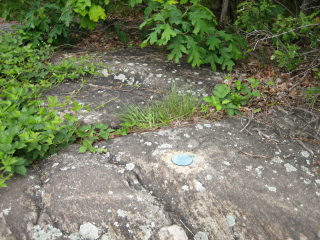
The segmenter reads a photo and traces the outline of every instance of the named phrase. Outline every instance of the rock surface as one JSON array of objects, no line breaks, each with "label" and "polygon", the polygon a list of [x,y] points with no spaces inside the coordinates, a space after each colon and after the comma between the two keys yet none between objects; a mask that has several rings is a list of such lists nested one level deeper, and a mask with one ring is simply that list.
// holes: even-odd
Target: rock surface
[{"label": "rock surface", "polygon": [[[282,114],[275,112],[270,114],[272,120],[270,125],[252,122],[244,131],[242,119],[226,119],[216,122],[202,122],[129,135],[97,144],[110,150],[105,154],[77,154],[79,146],[74,145],[50,157],[29,170],[27,177],[17,176],[10,180],[8,189],[0,189],[0,239],[42,239],[68,239],[72,240],[97,239],[105,240],[140,239],[182,239],[211,240],[285,239],[310,240],[319,239],[320,205],[320,177],[319,168],[312,163],[319,161],[320,150],[311,145],[307,149],[292,138],[298,133],[289,118],[295,115]],[[111,76],[88,79],[88,83],[81,88],[79,83],[66,83],[49,92],[61,98],[73,91],[81,89],[75,97],[80,102],[97,106],[111,99],[116,98],[103,108],[82,115],[84,122],[104,122],[117,125],[119,111],[128,102],[144,104],[161,96],[175,79],[179,86],[190,85],[195,94],[203,95],[207,93],[215,83],[223,81],[221,74],[214,74],[205,69],[194,71],[185,66],[175,66],[148,52],[132,52],[118,52],[105,56],[98,56],[112,71]],[[186,153],[194,156],[192,165],[187,166],[177,166],[171,162],[172,157],[182,153]]]}]

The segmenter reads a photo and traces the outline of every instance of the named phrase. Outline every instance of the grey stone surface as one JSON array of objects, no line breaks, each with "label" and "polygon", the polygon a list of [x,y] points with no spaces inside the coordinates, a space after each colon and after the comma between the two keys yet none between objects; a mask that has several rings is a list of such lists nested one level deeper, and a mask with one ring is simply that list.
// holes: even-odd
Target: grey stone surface
[{"label": "grey stone surface", "polygon": [[[314,145],[302,145],[296,140],[303,133],[312,134],[311,130],[301,132],[304,125],[294,120],[298,113],[289,114],[282,110],[269,112],[269,125],[253,122],[244,130],[243,120],[227,118],[218,122],[201,122],[156,130],[152,132],[138,133],[116,138],[108,142],[98,142],[98,146],[108,148],[109,152],[105,154],[77,154],[79,145],[73,145],[41,162],[28,172],[27,177],[17,176],[9,181],[9,188],[0,189],[0,239],[33,239],[37,240],[66,239],[74,240],[97,239],[105,240],[142,239],[157,240],[161,232],[170,232],[168,226],[176,225],[189,239],[208,240],[304,239],[313,240],[319,238],[320,206],[320,168],[313,163],[319,161],[320,150]],[[81,83],[66,83],[48,92],[62,98],[73,91],[81,90],[74,96],[78,101],[96,106],[115,97],[117,98],[102,108],[82,115],[84,122],[104,122],[117,125],[119,121],[117,114],[127,102],[146,104],[167,91],[173,79],[179,78],[178,86],[189,84],[195,93],[204,94],[209,91],[215,83],[223,80],[221,74],[210,73],[207,69],[193,70],[183,65],[179,66],[172,65],[147,49],[143,51],[130,50],[95,56],[100,61],[104,61],[112,71],[108,76],[105,70],[100,77],[92,77],[80,90]],[[187,167],[172,164],[171,157],[180,153],[194,154],[193,163]],[[138,82],[131,84],[133,75]]]}]

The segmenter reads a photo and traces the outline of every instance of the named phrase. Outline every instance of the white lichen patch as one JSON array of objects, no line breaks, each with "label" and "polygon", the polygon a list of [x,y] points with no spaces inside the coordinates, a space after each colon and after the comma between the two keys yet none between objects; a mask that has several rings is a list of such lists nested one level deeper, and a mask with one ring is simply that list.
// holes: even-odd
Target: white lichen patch
[{"label": "white lichen patch", "polygon": [[310,172],[310,171],[307,167],[303,166],[301,166],[301,169],[310,176],[314,176],[314,174]]},{"label": "white lichen patch", "polygon": [[213,179],[214,178],[210,175],[208,175],[204,178],[208,181],[209,181]]},{"label": "white lichen patch", "polygon": [[316,179],[315,182],[320,185],[320,179]]},{"label": "white lichen patch", "polygon": [[231,164],[231,163],[227,161],[223,161],[223,164],[227,166],[230,166]]},{"label": "white lichen patch", "polygon": [[206,232],[202,232],[201,231],[197,232],[194,236],[194,240],[209,240],[208,235]]},{"label": "white lichen patch", "polygon": [[168,151],[165,149],[156,149],[156,150],[152,152],[152,156],[162,155]]},{"label": "white lichen patch", "polygon": [[157,148],[162,149],[171,149],[173,146],[170,144],[162,144]]},{"label": "white lichen patch", "polygon": [[109,75],[109,73],[107,69],[103,69],[101,72],[104,77],[108,77]]},{"label": "white lichen patch", "polygon": [[198,124],[194,127],[198,130],[202,130],[203,128],[204,127],[200,124]]},{"label": "white lichen patch", "polygon": [[265,186],[268,190],[272,192],[276,192],[277,190],[277,188],[273,186],[271,186],[265,185]]},{"label": "white lichen patch", "polygon": [[228,214],[226,217],[227,223],[229,227],[234,227],[236,223],[236,219],[232,214]]},{"label": "white lichen patch", "polygon": [[48,239],[53,240],[58,239],[63,235],[61,231],[59,229],[55,228],[51,225],[47,225],[43,227],[43,229],[38,225],[37,225],[33,227],[32,234],[32,239],[35,240],[44,240]]},{"label": "white lichen patch", "polygon": [[182,135],[185,136],[183,137],[190,138],[190,135],[186,133],[187,134]]},{"label": "white lichen patch", "polygon": [[251,171],[253,167],[250,165],[248,166],[246,166],[246,171]]},{"label": "white lichen patch", "polygon": [[126,168],[125,166],[126,170],[131,171],[135,168],[135,164],[133,163],[130,163],[126,164]]},{"label": "white lichen patch", "polygon": [[311,184],[311,180],[308,179],[304,179],[303,181],[306,185]]},{"label": "white lichen patch", "polygon": [[94,240],[99,238],[99,230],[94,224],[90,223],[85,223],[81,225],[79,231],[80,236],[85,239]]},{"label": "white lichen patch", "polygon": [[145,142],[144,144],[148,146],[151,146],[153,144],[150,142]]},{"label": "white lichen patch", "polygon": [[285,167],[287,172],[294,172],[298,170],[295,168],[295,167],[288,163],[284,164],[284,166]]},{"label": "white lichen patch", "polygon": [[52,168],[54,168],[60,164],[58,163],[54,163],[52,166]]},{"label": "white lichen patch", "polygon": [[156,74],[156,77],[160,78],[164,75],[161,74]]},{"label": "white lichen patch", "polygon": [[277,157],[272,158],[271,162],[275,163],[279,163],[279,164],[283,162],[283,161],[279,156],[275,156]]},{"label": "white lichen patch", "polygon": [[190,190],[189,186],[185,185],[184,185],[180,188],[185,192]]},{"label": "white lichen patch", "polygon": [[118,209],[117,212],[118,217],[119,217],[123,218],[127,216],[127,212],[121,209]]},{"label": "white lichen patch", "polygon": [[2,211],[4,215],[8,215],[10,213],[11,209],[11,207],[9,208],[3,209],[3,211]]},{"label": "white lichen patch", "polygon": [[65,168],[60,168],[61,171],[66,171],[71,168],[67,167],[63,167]]},{"label": "white lichen patch", "polygon": [[115,75],[114,78],[115,80],[119,80],[123,82],[128,78],[123,74],[118,74],[120,75]]},{"label": "white lichen patch", "polygon": [[316,194],[319,198],[320,196],[320,192],[316,192]]},{"label": "white lichen patch", "polygon": [[259,177],[261,177],[262,173],[262,170],[264,170],[264,167],[262,166],[257,166],[259,167],[255,168],[255,170]]},{"label": "white lichen patch", "polygon": [[196,191],[201,192],[205,191],[206,190],[204,186],[203,187],[202,183],[195,179],[193,180],[194,186]]},{"label": "white lichen patch", "polygon": [[113,195],[113,191],[108,191],[108,195]]},{"label": "white lichen patch", "polygon": [[306,151],[302,151],[301,154],[303,157],[308,158],[310,155],[310,153]]}]

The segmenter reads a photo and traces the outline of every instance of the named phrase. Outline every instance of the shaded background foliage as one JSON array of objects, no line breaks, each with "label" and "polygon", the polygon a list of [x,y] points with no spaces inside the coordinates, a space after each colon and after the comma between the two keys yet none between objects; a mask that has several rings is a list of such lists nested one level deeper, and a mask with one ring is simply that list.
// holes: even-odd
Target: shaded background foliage
[{"label": "shaded background foliage", "polygon": [[[192,66],[199,66],[203,64],[209,64],[213,70],[217,70],[217,66],[222,69],[231,70],[236,60],[242,58],[246,53],[265,45],[272,49],[270,56],[279,66],[289,71],[302,70],[299,66],[304,62],[309,62],[309,66],[301,66],[308,70],[319,68],[319,3],[315,0],[264,0],[260,1],[246,0],[150,0],[30,0],[0,0],[0,13],[6,20],[16,20],[22,23],[21,30],[25,40],[37,45],[44,41],[55,45],[72,41],[72,33],[81,29],[93,30],[99,22],[112,21],[111,17],[117,12],[130,12],[132,8],[144,15],[143,23],[146,41],[142,45],[153,44],[167,47],[170,60],[179,61],[182,56],[187,55]],[[118,38],[126,40],[125,33],[115,25],[113,34],[122,35]],[[240,38],[246,39],[248,44],[247,49]]]}]

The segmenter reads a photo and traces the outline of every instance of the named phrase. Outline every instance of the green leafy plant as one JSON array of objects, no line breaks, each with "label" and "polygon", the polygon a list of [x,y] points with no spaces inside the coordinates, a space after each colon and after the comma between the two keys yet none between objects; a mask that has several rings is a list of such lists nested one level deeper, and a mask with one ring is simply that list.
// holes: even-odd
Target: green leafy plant
[{"label": "green leafy plant", "polygon": [[260,83],[259,81],[253,78],[249,78],[248,81],[249,85],[238,80],[234,82],[234,86],[230,86],[226,84],[218,84],[214,87],[212,96],[203,97],[203,101],[207,104],[201,106],[203,112],[207,112],[210,107],[214,107],[215,110],[218,111],[224,110],[229,116],[240,115],[240,107],[246,105],[252,98],[261,96],[259,92],[256,88]]},{"label": "green leafy plant", "polygon": [[14,1],[10,0],[2,0],[0,3],[1,7],[0,14],[7,19],[12,19],[17,20],[23,24],[20,27],[20,33],[24,35],[24,41],[30,41],[34,44],[39,45],[43,41],[50,43],[58,43],[62,39],[66,41],[70,35],[70,31],[80,25],[82,28],[93,29],[98,21],[106,19],[106,9],[109,4],[109,0],[49,0],[45,1],[39,0],[30,0],[32,1],[18,0]]},{"label": "green leafy plant", "polygon": [[115,132],[114,131],[113,129],[109,128],[107,124],[97,123],[99,124],[89,125],[83,125],[76,129],[75,134],[77,138],[81,140],[82,141],[80,141],[82,145],[79,149],[79,153],[83,153],[87,151],[101,153],[107,152],[107,149],[103,148],[97,148],[93,146],[94,143],[98,141],[104,140],[108,140],[111,133]]},{"label": "green leafy plant", "polygon": [[[70,61],[63,61],[59,64],[50,64],[49,61],[53,49],[48,46],[44,46],[36,47],[30,44],[24,45],[21,35],[15,34],[5,34],[0,37],[0,130],[1,134],[0,143],[0,187],[6,186],[6,181],[14,174],[26,174],[26,168],[37,160],[43,159],[47,156],[75,141],[77,137],[76,133],[77,119],[75,116],[69,115],[60,116],[53,107],[62,106],[55,97],[48,97],[48,107],[41,98],[42,93],[53,84],[64,81],[66,79],[75,79],[95,71],[94,66],[74,59]],[[72,106],[75,111],[83,107],[73,102]]]},{"label": "green leafy plant", "polygon": [[120,115],[120,119],[124,122],[120,123],[124,130],[120,130],[119,134],[124,134],[133,128],[143,129],[146,128],[153,128],[167,125],[174,121],[186,119],[191,117],[194,115],[195,111],[199,105],[199,101],[196,97],[189,93],[179,93],[176,87],[172,87],[172,88],[169,94],[165,96],[163,100],[156,101],[149,104],[143,107],[135,105],[128,105]]},{"label": "green leafy plant", "polygon": [[262,1],[251,1],[247,0],[238,5],[237,18],[235,22],[237,29],[245,32],[250,39],[254,41],[254,50],[260,41],[260,43],[267,43],[274,49],[270,60],[275,60],[279,67],[292,71],[298,68],[303,63],[310,66],[303,69],[312,69],[319,65],[318,57],[319,53],[320,24],[319,17],[320,10],[316,8],[308,15],[301,11],[295,14],[290,11],[291,10],[279,1],[264,0]]},{"label": "green leafy plant", "polygon": [[140,28],[148,27],[152,27],[152,32],[148,34],[147,38],[142,44],[143,47],[148,44],[161,46],[165,46],[169,52],[168,59],[178,63],[184,55],[188,55],[188,61],[194,68],[204,64],[210,64],[211,68],[216,71],[218,66],[229,71],[234,67],[235,61],[243,56],[240,48],[245,46],[242,39],[217,28],[217,22],[214,14],[207,8],[195,0],[193,1],[184,1],[184,4],[176,4],[172,1],[164,2],[160,2],[150,1],[148,7],[145,11],[146,20],[141,24]]}]

